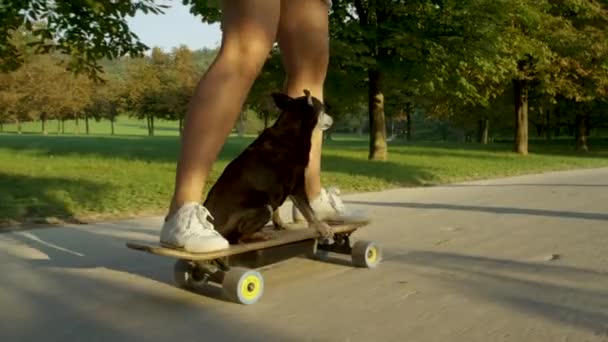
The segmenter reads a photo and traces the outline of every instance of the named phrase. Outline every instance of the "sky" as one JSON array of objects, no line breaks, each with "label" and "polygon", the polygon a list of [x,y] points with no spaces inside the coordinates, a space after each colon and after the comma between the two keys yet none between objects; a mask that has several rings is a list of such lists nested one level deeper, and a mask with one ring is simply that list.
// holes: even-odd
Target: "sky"
[{"label": "sky", "polygon": [[189,7],[185,6],[179,1],[168,1],[164,3],[172,7],[166,9],[164,14],[157,15],[152,13],[146,14],[140,12],[134,17],[126,19],[130,28],[140,39],[145,44],[151,48],[157,46],[168,52],[174,47],[184,44],[193,50],[205,47],[212,48],[218,46],[221,38],[221,31],[217,23],[211,25],[202,22],[200,16],[195,16],[189,12]]}]

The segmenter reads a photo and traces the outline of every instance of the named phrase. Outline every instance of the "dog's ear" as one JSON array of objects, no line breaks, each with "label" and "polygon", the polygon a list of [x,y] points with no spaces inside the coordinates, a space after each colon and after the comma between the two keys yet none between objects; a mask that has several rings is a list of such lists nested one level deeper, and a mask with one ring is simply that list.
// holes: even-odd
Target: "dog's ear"
[{"label": "dog's ear", "polygon": [[312,107],[314,107],[310,91],[308,89],[304,89],[303,91],[307,99],[307,103]]},{"label": "dog's ear", "polygon": [[277,107],[282,110],[287,110],[289,106],[289,104],[292,100],[292,98],[285,94],[281,93],[272,93],[271,95]]}]

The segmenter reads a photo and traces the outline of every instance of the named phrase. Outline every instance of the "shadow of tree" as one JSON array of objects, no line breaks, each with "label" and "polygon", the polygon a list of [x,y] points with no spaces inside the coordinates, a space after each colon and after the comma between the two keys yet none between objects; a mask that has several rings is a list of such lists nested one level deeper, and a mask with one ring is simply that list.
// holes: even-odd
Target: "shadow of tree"
[{"label": "shadow of tree", "polygon": [[[203,340],[239,340],[246,333],[248,340],[262,341],[269,340],[289,340],[293,338],[273,329],[256,327],[229,314],[231,304],[222,298],[220,288],[212,286],[200,293],[180,294],[172,279],[172,259],[153,256],[127,249],[123,240],[98,234],[92,230],[77,228],[69,228],[20,232],[4,235],[47,256],[39,259],[18,258],[19,270],[5,275],[0,280],[0,289],[4,295],[3,304],[9,298],[18,298],[20,308],[26,308],[26,326],[21,315],[3,315],[3,323],[8,324],[1,335],[11,341],[39,340],[42,335],[47,339],[76,341],[85,340],[101,341],[118,340],[136,340],[165,341],[174,339],[177,333],[181,339],[196,340],[203,336]],[[11,259],[16,255],[4,256],[4,250],[0,250],[4,263],[0,267],[4,270],[10,269]],[[128,227],[121,227],[121,234],[135,233]],[[173,321],[167,317],[180,317]],[[232,309],[239,310],[235,303]]]},{"label": "shadow of tree", "polygon": [[608,337],[608,292],[601,290],[603,284],[608,284],[608,273],[565,266],[548,265],[457,254],[426,251],[414,251],[396,256],[390,260],[412,265],[436,269],[442,271],[435,275],[438,279],[472,296],[481,297],[564,324],[583,328],[602,336]]},{"label": "shadow of tree", "polygon": [[[176,137],[128,137],[124,136],[116,137],[72,137],[68,136],[50,137],[31,136],[21,137],[0,136],[0,141],[3,147],[16,151],[31,153],[42,156],[80,156],[84,157],[97,156],[105,158],[118,158],[128,160],[141,160],[153,162],[176,162],[179,149],[179,143]],[[372,178],[379,178],[396,185],[404,185],[421,184],[436,179],[431,170],[426,170],[410,165],[388,161],[384,162],[373,162],[363,158],[336,155],[334,151],[323,155],[322,168],[324,172],[328,171],[366,176]],[[228,162],[235,158],[253,139],[245,137],[246,138],[231,137],[224,145],[218,158],[218,162]],[[361,153],[365,154],[364,148]]]},{"label": "shadow of tree", "polygon": [[573,219],[596,220],[608,220],[608,213],[593,213],[566,211],[520,208],[479,206],[436,203],[393,202],[379,202],[357,201],[347,201],[348,203],[375,206],[397,207],[428,210],[429,209],[467,211],[473,211],[497,214],[506,215],[523,215],[542,216],[557,217]]},{"label": "shadow of tree", "polygon": [[99,199],[112,191],[111,185],[100,182],[94,182],[80,179],[78,180],[62,178],[28,176],[22,175],[13,175],[0,172],[0,189],[4,189],[0,193],[0,221],[8,218],[21,220],[26,218],[37,219],[50,216],[69,221],[75,221],[74,213],[70,208],[69,202],[76,202],[82,207],[96,208],[99,203]]},{"label": "shadow of tree", "polygon": [[485,187],[489,188],[496,187],[574,187],[589,187],[593,188],[602,187],[608,187],[608,184],[584,184],[552,183],[505,183],[503,184],[449,184],[441,185],[441,187],[452,187],[456,188],[461,187]]},{"label": "shadow of tree", "polygon": [[[179,132],[179,127],[171,127],[155,124],[154,129],[155,132],[158,131],[177,132],[175,133]],[[147,131],[147,128],[148,130],[147,124],[143,123],[139,124],[131,123],[120,123],[119,126],[126,127],[137,128],[142,130],[143,131]]]},{"label": "shadow of tree", "polygon": [[[126,160],[142,160],[152,162],[176,162],[179,150],[179,137],[156,136],[152,137],[142,136],[51,136],[44,137],[39,135],[23,136],[0,135],[0,143],[3,149],[10,149],[17,152],[26,152],[41,156],[78,156],[87,157],[96,156],[113,159],[118,158]],[[250,143],[252,139],[233,137],[226,141],[219,156],[218,161],[227,161],[231,160]]]},{"label": "shadow of tree", "polygon": [[334,172],[352,175],[358,175],[373,179],[381,179],[396,186],[403,185],[419,185],[431,182],[437,179],[437,178],[430,168],[423,168],[404,163],[397,163],[389,161],[370,161],[366,159],[334,155],[324,155],[322,159],[322,172]]},{"label": "shadow of tree", "polygon": [[[391,153],[410,155],[417,155],[443,157],[449,156],[467,158],[490,159],[511,159],[521,157],[512,152],[512,143],[494,143],[486,145],[471,143],[466,143],[450,142],[444,143],[422,142],[406,143],[398,142],[390,145]],[[589,151],[583,153],[575,149],[574,145],[569,145],[567,142],[561,141],[555,143],[535,142],[530,142],[529,149],[529,153],[533,155],[546,156],[544,155],[581,158],[608,158],[608,146],[603,140],[596,140],[594,148]],[[488,153],[505,153],[501,155],[491,154]]]}]

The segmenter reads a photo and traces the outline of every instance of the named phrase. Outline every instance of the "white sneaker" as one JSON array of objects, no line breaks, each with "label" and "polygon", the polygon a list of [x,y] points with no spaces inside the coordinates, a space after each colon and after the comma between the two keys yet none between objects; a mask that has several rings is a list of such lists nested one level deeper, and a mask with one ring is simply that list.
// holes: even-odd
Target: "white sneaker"
[{"label": "white sneaker", "polygon": [[207,218],[213,218],[207,209],[197,202],[190,202],[185,204],[171,217],[166,220],[163,225],[160,236],[160,243],[171,248],[183,248],[186,252],[197,253],[211,252],[229,248],[229,242],[219,233],[215,229],[213,225]]},{"label": "white sneaker", "polygon": [[[368,216],[366,212],[362,210],[353,210],[346,207],[338,195],[340,194],[339,189],[335,188],[322,188],[320,193],[314,200],[310,201],[311,207],[317,216],[322,221],[339,221],[343,222],[364,221],[368,220]],[[292,208],[293,222],[301,222],[306,220],[295,205]]]}]

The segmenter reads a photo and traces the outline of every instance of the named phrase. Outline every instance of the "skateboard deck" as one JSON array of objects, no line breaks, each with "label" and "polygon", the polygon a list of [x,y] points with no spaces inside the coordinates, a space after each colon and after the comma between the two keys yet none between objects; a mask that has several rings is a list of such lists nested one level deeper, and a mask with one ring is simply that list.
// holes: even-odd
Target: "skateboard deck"
[{"label": "skateboard deck", "polygon": [[[229,245],[227,249],[212,252],[202,253],[191,253],[181,249],[165,247],[158,243],[132,242],[126,242],[128,248],[153,254],[181,259],[196,261],[212,260],[238,254],[279,246],[310,239],[317,239],[321,237],[319,233],[314,229],[309,228],[306,222],[298,223],[285,224],[287,229],[283,230],[274,230],[271,224],[263,228],[264,231],[272,231],[272,238],[268,240]],[[328,222],[335,234],[348,234],[370,223],[370,220],[346,223],[334,222]]]}]

